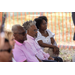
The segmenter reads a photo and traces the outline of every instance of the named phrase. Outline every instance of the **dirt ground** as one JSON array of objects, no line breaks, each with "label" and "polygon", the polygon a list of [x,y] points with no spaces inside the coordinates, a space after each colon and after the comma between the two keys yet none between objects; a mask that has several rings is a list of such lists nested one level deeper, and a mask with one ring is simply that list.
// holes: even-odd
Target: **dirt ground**
[{"label": "dirt ground", "polygon": [[72,62],[72,57],[75,53],[75,49],[71,48],[70,51],[67,47],[67,49],[63,48],[61,49],[60,47],[60,52],[59,56],[63,59],[64,62]]}]

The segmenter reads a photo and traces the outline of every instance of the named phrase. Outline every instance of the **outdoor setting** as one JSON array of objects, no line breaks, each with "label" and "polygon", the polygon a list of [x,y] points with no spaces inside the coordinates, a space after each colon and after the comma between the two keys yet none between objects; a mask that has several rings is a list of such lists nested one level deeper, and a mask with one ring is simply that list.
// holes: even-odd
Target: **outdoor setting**
[{"label": "outdoor setting", "polygon": [[[2,16],[4,14],[6,14],[6,19],[4,25],[5,23],[4,28],[4,32],[6,31],[10,32],[12,31],[12,28],[13,26],[15,27],[15,29],[13,29],[14,31],[16,28],[15,26],[14,25],[18,25],[16,24],[23,26],[24,22],[32,20],[32,21],[36,20],[34,19],[37,18],[41,16],[46,16],[48,21],[47,22],[47,29],[51,31],[54,35],[54,38],[57,44],[57,47],[59,47],[59,57],[62,58],[63,62],[73,62],[75,51],[75,44],[74,46],[75,42],[73,39],[74,35],[74,26],[72,18],[72,12],[2,12]],[[15,59],[18,61],[19,58],[16,58],[16,53],[14,53]],[[22,60],[25,60],[22,58],[21,56]],[[39,58],[38,55],[37,57]],[[17,35],[16,33],[15,35]],[[30,47],[29,45],[28,47]]]}]

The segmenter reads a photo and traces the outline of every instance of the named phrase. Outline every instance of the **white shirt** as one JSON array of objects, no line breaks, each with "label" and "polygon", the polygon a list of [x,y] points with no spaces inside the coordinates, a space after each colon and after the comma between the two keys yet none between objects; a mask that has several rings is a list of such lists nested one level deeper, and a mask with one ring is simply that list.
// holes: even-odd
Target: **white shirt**
[{"label": "white shirt", "polygon": [[[49,36],[46,37],[44,36],[38,31],[36,41],[42,40],[44,42],[42,43],[51,44],[51,39],[49,38],[53,37],[54,39],[55,34],[51,32],[51,31],[47,29],[46,31],[47,31]],[[43,49],[45,47],[40,47]]]},{"label": "white shirt", "polygon": [[16,62],[13,57],[12,58],[12,62]]}]

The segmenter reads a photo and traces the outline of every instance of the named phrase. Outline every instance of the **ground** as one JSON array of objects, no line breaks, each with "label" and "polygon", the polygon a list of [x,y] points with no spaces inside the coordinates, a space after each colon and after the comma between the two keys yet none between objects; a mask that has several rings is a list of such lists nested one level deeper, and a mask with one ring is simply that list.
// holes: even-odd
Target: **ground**
[{"label": "ground", "polygon": [[70,51],[67,47],[67,49],[63,48],[61,49],[60,47],[60,55],[59,55],[63,60],[65,62],[72,62],[72,57],[75,53],[75,49],[71,48]]}]

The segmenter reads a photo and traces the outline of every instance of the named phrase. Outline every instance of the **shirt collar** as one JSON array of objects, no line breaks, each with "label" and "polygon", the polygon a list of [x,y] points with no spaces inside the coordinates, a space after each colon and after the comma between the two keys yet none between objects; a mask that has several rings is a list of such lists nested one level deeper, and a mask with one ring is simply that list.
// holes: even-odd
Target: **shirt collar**
[{"label": "shirt collar", "polygon": [[27,34],[27,38],[29,38],[33,40],[34,40],[36,39],[31,36]]},{"label": "shirt collar", "polygon": [[19,45],[20,46],[24,44],[22,43],[21,43],[16,40],[15,39],[15,43]]}]

